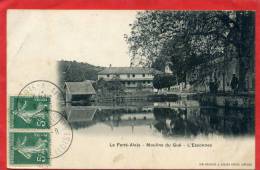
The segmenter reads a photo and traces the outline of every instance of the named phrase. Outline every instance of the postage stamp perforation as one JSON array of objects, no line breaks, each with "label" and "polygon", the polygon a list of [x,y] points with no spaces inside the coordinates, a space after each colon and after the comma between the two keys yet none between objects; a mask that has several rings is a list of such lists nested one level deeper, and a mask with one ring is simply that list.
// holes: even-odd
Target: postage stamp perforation
[{"label": "postage stamp perforation", "polygon": [[9,112],[10,118],[9,123],[10,127],[9,131],[10,157],[10,164],[18,166],[28,165],[43,164],[49,164],[50,150],[51,149],[49,145],[51,140],[50,133],[50,117],[49,113],[51,109],[51,98],[46,95],[34,95],[30,96],[27,95],[23,96],[10,96],[10,108]]},{"label": "postage stamp perforation", "polygon": [[15,128],[23,128],[28,129],[32,128],[37,129],[48,129],[49,127],[49,116],[50,118],[49,112],[51,104],[50,99],[49,97],[41,96],[12,96],[11,99],[12,102],[10,103],[12,110],[11,108],[10,116],[11,120],[10,125],[10,127]]},{"label": "postage stamp perforation", "polygon": [[50,141],[50,134],[47,132],[11,132],[10,135],[10,164],[19,165],[26,165],[45,164],[49,164],[50,160],[49,161],[50,147],[49,145]]},{"label": "postage stamp perforation", "polygon": [[[10,161],[9,159],[10,163],[11,164],[12,164],[14,160],[14,153],[12,152],[11,154],[9,151],[9,157]],[[9,143],[13,143],[14,142],[14,138],[12,133],[9,133]],[[12,151],[11,148],[10,150]]]},{"label": "postage stamp perforation", "polygon": [[[64,96],[62,91],[58,86],[51,82],[43,80],[37,80],[27,84],[24,88],[21,89],[18,95],[9,96],[9,114],[8,118],[9,128],[8,128],[10,136],[9,144],[10,164],[19,167],[33,167],[36,165],[40,168],[48,167],[52,163],[51,159],[57,158],[65,153],[68,149],[70,145],[67,146],[57,153],[53,153],[52,148],[53,147],[51,140],[53,140],[53,133],[57,127],[61,134],[65,127],[66,121],[64,112],[59,110],[60,108],[54,101],[58,98],[64,101]],[[20,147],[16,150],[13,149],[17,146],[17,141],[14,136],[22,136],[18,143]],[[44,148],[45,144],[43,142],[40,146],[39,143],[46,140],[47,142],[46,147],[48,148]],[[27,139],[32,139],[33,142],[30,143]],[[71,144],[72,136],[68,143]],[[48,135],[43,138],[42,134]],[[62,138],[61,137],[61,142],[64,142]],[[47,149],[47,152],[43,151]],[[32,153],[28,152],[32,150]],[[65,123],[61,121],[65,121]],[[56,146],[57,148],[60,146]],[[25,141],[27,142],[20,142]]]}]

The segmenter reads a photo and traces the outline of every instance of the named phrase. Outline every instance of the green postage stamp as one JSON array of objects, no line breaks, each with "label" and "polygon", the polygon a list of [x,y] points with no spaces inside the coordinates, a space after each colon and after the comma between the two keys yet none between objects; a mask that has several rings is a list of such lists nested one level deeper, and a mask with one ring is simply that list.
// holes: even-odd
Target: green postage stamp
[{"label": "green postage stamp", "polygon": [[10,109],[9,113],[10,117],[10,127],[13,128],[23,128],[48,129],[50,126],[50,117],[49,113],[50,109],[50,97],[44,96],[11,96],[10,99]]},{"label": "green postage stamp", "polygon": [[9,151],[10,163],[13,164],[49,164],[50,162],[50,134],[45,132],[12,132],[10,133],[9,134]]}]

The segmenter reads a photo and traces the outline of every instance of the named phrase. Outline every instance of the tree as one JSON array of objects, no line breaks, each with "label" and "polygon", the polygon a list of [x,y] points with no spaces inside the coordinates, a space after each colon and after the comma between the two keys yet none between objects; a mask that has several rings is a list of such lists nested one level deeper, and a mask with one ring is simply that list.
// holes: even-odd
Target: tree
[{"label": "tree", "polygon": [[253,68],[254,46],[254,12],[228,11],[217,11],[213,12],[203,11],[198,12],[190,11],[146,11],[137,13],[137,18],[131,26],[132,30],[130,36],[127,37],[132,63],[136,63],[136,65],[151,66],[162,70],[166,62],[171,61],[172,67],[179,81],[186,81],[187,72],[191,71],[196,68],[200,71],[197,82],[203,81],[207,75],[212,75],[216,69],[223,70],[223,84],[225,84],[225,71],[226,67],[233,57],[230,53],[233,53],[239,61],[239,84],[241,90],[244,89],[245,76],[248,68],[246,63],[250,63],[249,66]]},{"label": "tree", "polygon": [[113,78],[112,80],[108,81],[104,80],[102,77],[101,80],[100,78],[94,86],[96,89],[100,89],[102,92],[103,93],[108,93],[119,94],[123,92],[124,92],[124,86],[121,81],[117,78]]},{"label": "tree", "polygon": [[254,68],[254,56],[255,48],[254,44],[255,36],[255,14],[254,12],[246,11],[239,11],[237,12],[236,12],[234,17],[218,16],[218,17],[222,22],[226,24],[229,29],[228,36],[224,37],[225,41],[227,44],[231,44],[235,47],[238,54],[239,66],[239,81],[238,85],[240,90],[245,90],[245,79],[246,73],[250,68]]},{"label": "tree", "polygon": [[135,65],[140,65],[151,66],[155,59],[158,58],[163,44],[167,41],[169,37],[171,37],[174,30],[178,28],[171,18],[180,12],[173,13],[169,11],[146,11],[144,12],[139,12],[135,21],[131,26],[132,28],[131,35],[127,37],[127,41],[129,45],[129,48],[131,56],[132,63],[135,63]]},{"label": "tree", "polygon": [[106,85],[107,85],[107,89],[111,91],[115,91],[122,92],[124,89],[124,87],[122,83],[118,78],[115,78],[110,81],[108,81]]},{"label": "tree", "polygon": [[60,60],[62,61],[58,61],[58,70],[61,86],[65,85],[64,84],[64,82],[78,82],[86,80],[97,80],[98,75],[97,77],[99,71],[103,70],[103,68],[98,66],[91,65],[87,63],[72,61],[68,61]]},{"label": "tree", "polygon": [[156,74],[153,80],[153,84],[154,88],[159,89],[165,88],[169,88],[174,85],[176,85],[176,78],[172,75],[164,75],[158,74],[157,76]]}]

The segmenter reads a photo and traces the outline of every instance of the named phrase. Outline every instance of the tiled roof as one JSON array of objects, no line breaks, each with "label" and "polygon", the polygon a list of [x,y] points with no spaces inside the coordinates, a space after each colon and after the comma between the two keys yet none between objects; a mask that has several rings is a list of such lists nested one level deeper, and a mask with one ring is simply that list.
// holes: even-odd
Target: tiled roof
[{"label": "tiled roof", "polygon": [[71,122],[77,122],[92,121],[97,110],[97,108],[89,106],[74,106],[67,108],[68,117],[68,121]]},{"label": "tiled roof", "polygon": [[161,72],[152,68],[142,67],[108,67],[103,70],[97,73],[100,74],[156,74]]},{"label": "tiled roof", "polygon": [[65,85],[68,89],[69,93],[74,94],[96,94],[95,90],[92,85],[90,81],[85,81],[81,82],[65,82]]}]

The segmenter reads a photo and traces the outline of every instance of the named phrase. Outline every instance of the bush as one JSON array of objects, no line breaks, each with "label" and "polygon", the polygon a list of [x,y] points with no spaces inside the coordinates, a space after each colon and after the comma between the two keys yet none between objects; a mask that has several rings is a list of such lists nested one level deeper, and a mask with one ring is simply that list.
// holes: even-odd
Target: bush
[{"label": "bush", "polygon": [[174,85],[176,85],[177,81],[176,82],[176,77],[175,77],[172,75],[159,75],[159,74],[155,76],[153,80],[153,87],[157,89],[168,88]]}]

